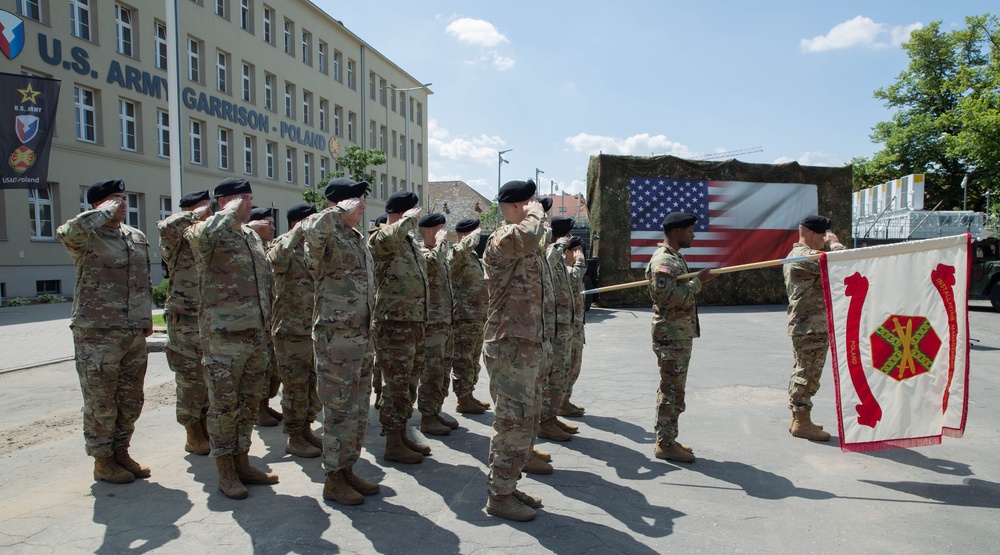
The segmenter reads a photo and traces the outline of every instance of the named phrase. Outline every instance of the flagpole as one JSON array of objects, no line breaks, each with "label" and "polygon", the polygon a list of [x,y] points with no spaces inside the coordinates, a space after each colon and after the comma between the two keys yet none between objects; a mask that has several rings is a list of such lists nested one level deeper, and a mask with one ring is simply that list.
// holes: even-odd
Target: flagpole
[{"label": "flagpole", "polygon": [[183,191],[183,159],[181,151],[180,112],[180,76],[178,27],[177,23],[179,18],[177,0],[165,0],[167,44],[167,77],[168,115],[170,186],[171,203],[174,211],[180,210],[179,204]]}]

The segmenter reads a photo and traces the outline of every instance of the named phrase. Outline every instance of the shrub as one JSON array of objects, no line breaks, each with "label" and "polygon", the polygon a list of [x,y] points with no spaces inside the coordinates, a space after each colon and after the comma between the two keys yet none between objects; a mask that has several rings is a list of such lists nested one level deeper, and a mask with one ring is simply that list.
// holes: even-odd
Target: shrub
[{"label": "shrub", "polygon": [[52,294],[44,294],[36,297],[34,301],[39,304],[49,304],[66,302],[66,299],[60,295]]},{"label": "shrub", "polygon": [[21,297],[15,297],[7,300],[5,304],[9,307],[20,307],[27,306],[31,304],[31,300],[27,298]]},{"label": "shrub", "polygon": [[158,308],[163,308],[166,300],[169,279],[164,279],[161,283],[152,289],[152,303]]}]

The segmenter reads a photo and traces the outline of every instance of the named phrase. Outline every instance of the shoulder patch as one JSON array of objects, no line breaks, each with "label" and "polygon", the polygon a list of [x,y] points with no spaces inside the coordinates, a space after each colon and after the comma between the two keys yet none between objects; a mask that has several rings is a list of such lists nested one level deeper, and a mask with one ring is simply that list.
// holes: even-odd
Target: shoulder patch
[{"label": "shoulder patch", "polygon": [[659,264],[655,269],[655,273],[663,274],[667,274],[668,275],[672,273],[672,268],[664,264]]}]

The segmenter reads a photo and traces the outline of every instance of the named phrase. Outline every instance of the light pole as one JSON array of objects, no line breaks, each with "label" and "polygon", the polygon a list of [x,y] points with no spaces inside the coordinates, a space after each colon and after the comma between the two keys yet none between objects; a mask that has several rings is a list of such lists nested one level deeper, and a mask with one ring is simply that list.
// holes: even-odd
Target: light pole
[{"label": "light pole", "polygon": [[545,173],[544,171],[537,168],[535,169],[536,173],[535,177],[536,189],[540,183],[539,182],[539,174],[541,174]]},{"label": "light pole", "polygon": [[[424,89],[432,85],[432,83],[426,83],[416,87],[400,89],[390,86],[388,87],[394,91],[400,91],[404,92],[404,105],[406,124],[406,133],[407,141],[411,140],[410,133],[410,123],[412,116],[410,112],[410,107],[408,101],[410,91]],[[411,176],[412,166],[411,162],[413,157],[412,149],[410,149],[408,144],[404,141],[404,146],[407,150],[404,161],[406,165],[406,185],[403,190],[412,190],[412,181]]]},{"label": "light pole", "polygon": [[550,196],[554,196],[554,191],[559,190],[558,186],[554,180],[550,178]]},{"label": "light pole", "polygon": [[503,151],[498,151],[498,195],[501,185],[501,171],[503,163],[509,163],[509,161],[503,158],[503,154],[508,153],[514,149],[508,149]]}]

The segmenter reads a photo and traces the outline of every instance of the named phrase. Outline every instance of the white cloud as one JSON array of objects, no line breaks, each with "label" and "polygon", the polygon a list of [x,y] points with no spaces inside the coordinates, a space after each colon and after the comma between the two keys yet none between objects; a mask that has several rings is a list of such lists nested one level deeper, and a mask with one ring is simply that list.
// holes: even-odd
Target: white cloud
[{"label": "white cloud", "polygon": [[492,52],[493,60],[493,64],[495,68],[499,71],[504,71],[513,68],[515,64],[515,60],[512,58],[504,56],[497,52]]},{"label": "white cloud", "polygon": [[783,164],[793,162],[797,162],[801,165],[812,166],[837,167],[843,165],[843,161],[839,159],[836,155],[820,151],[809,151],[801,154],[796,158],[783,156],[776,159],[771,163],[776,164]]},{"label": "white cloud", "polygon": [[647,156],[653,154],[662,155],[666,154],[682,157],[693,155],[688,147],[680,143],[670,140],[664,135],[650,135],[646,133],[634,135],[624,139],[616,137],[593,135],[584,133],[579,134],[565,139],[565,143],[574,151],[585,152],[592,155],[600,153],[627,155],[636,155]]},{"label": "white cloud", "polygon": [[464,64],[472,66],[481,66],[486,67],[491,66],[499,71],[504,71],[513,68],[516,62],[513,58],[505,56],[496,51],[485,52],[475,59],[465,61]]},{"label": "white cloud", "polygon": [[454,36],[461,42],[488,47],[495,46],[501,43],[509,43],[510,41],[503,34],[498,31],[494,25],[484,20],[468,18],[459,18],[452,22],[446,27],[445,31]]},{"label": "white cloud", "polygon": [[429,157],[436,157],[454,161],[467,162],[483,165],[492,165],[496,163],[497,152],[507,143],[500,137],[483,134],[470,138],[454,138],[449,140],[450,134],[447,129],[440,127],[436,120],[431,119],[429,123]]},{"label": "white cloud", "polygon": [[889,27],[885,24],[876,22],[870,18],[859,15],[847,21],[837,24],[827,34],[800,40],[800,49],[804,52],[819,52],[856,47],[876,49],[900,44],[908,40],[910,31],[923,27],[922,23],[917,22],[906,25]]}]

